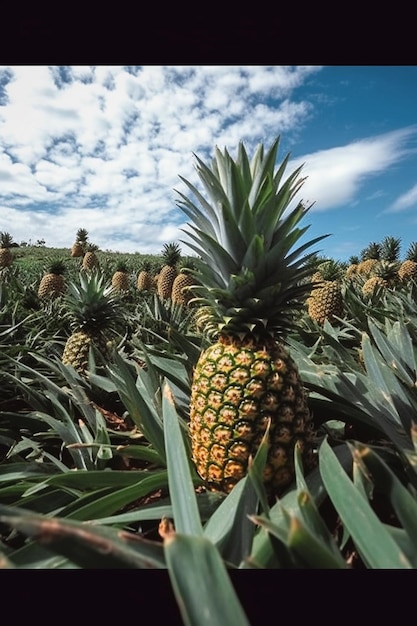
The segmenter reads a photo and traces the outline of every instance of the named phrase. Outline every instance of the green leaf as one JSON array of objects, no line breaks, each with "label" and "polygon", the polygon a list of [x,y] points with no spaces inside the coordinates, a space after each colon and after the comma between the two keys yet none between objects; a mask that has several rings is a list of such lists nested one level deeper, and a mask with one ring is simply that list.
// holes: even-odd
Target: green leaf
[{"label": "green leaf", "polygon": [[190,469],[190,465],[180,428],[172,392],[166,380],[163,389],[163,400],[164,432],[165,438],[169,488],[173,509],[175,526],[180,533],[195,535],[202,535],[203,531],[196,500],[196,496]]},{"label": "green leaf", "polygon": [[325,487],[332,502],[349,532],[361,556],[368,567],[376,569],[384,568],[393,569],[411,569],[411,565],[407,557],[395,542],[363,496],[353,484],[340,464],[328,443],[324,439],[319,450],[319,466]]},{"label": "green leaf", "polygon": [[169,534],[164,540],[164,547],[167,566],[175,597],[183,619],[185,626],[239,626],[250,626],[222,559],[214,545],[205,536],[193,536],[174,533]]}]

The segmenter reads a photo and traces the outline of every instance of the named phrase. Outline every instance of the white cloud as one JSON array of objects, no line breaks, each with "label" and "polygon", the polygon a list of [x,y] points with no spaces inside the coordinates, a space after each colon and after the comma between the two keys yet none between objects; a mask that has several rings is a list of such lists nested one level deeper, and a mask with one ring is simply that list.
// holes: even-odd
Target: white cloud
[{"label": "white cloud", "polygon": [[290,162],[288,166],[290,171],[303,164],[301,175],[308,177],[296,198],[301,197],[310,202],[316,202],[312,210],[323,211],[347,205],[353,201],[365,180],[388,169],[399,161],[409,153],[407,143],[417,135],[417,127],[409,127],[403,129],[355,141],[347,145],[316,152],[312,154],[308,154]]},{"label": "white cloud", "polygon": [[[240,140],[244,140],[249,152],[261,141],[267,143],[278,134],[286,133],[287,142],[303,128],[314,112],[313,103],[296,91],[321,71],[322,67],[242,66],[149,66],[131,69],[118,66],[75,66],[62,68],[41,66],[0,67],[1,100],[0,105],[0,229],[10,231],[16,241],[44,239],[49,246],[72,246],[77,228],[84,227],[89,231],[91,239],[103,249],[150,252],[159,252],[164,242],[184,239],[181,230],[184,216],[176,206],[175,188],[181,189],[179,174],[196,183],[193,152],[205,160],[212,157],[214,146],[227,147],[233,154]],[[317,201],[316,210],[326,210],[353,201],[365,178],[381,172],[395,164],[404,154],[407,141],[416,130],[409,128],[306,155],[301,160],[306,162],[303,173],[310,176],[302,189],[304,197]]]},{"label": "white cloud", "polygon": [[417,184],[405,193],[400,196],[391,206],[388,210],[388,212],[397,212],[405,210],[409,208],[417,205]]}]

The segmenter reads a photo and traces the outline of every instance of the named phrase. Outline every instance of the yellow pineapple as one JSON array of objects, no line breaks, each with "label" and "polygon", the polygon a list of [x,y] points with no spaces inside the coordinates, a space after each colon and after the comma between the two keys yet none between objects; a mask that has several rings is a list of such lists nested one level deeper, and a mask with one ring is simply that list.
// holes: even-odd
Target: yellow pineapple
[{"label": "yellow pineapple", "polygon": [[197,470],[209,489],[228,492],[246,475],[250,458],[254,456],[269,424],[269,449],[263,478],[268,493],[280,495],[294,479],[294,445],[300,445],[304,465],[307,470],[314,464],[313,437],[307,397],[297,366],[284,345],[286,336],[296,322],[293,314],[303,307],[312,284],[304,280],[311,274],[305,249],[323,238],[318,238],[294,249],[295,244],[307,228],[296,227],[309,209],[300,201],[290,210],[288,206],[302,185],[299,168],[283,180],[289,154],[275,172],[279,137],[266,153],[260,144],[250,162],[243,144],[239,144],[237,160],[233,160],[227,150],[216,149],[210,168],[197,157],[197,172],[209,197],[205,199],[193,184],[181,177],[196,199],[196,204],[180,191],[178,205],[191,221],[193,244],[188,244],[198,256],[196,260],[198,285],[191,288],[205,310],[205,331],[213,343],[201,353],[193,374],[190,405],[190,432],[193,457]]},{"label": "yellow pineapple", "polygon": [[86,229],[80,227],[76,234],[76,239],[71,249],[71,257],[83,257],[85,253],[86,248],[88,241],[88,233]]},{"label": "yellow pineapple", "polygon": [[64,275],[66,270],[66,266],[64,260],[60,258],[51,260],[44,275],[41,279],[38,289],[38,295],[40,299],[49,298],[55,298],[64,294],[65,290],[65,282]]},{"label": "yellow pineapple", "polygon": [[400,281],[398,271],[401,264],[397,261],[392,262],[385,260],[380,260],[373,271],[373,275],[366,280],[362,287],[362,293],[366,296],[371,296],[379,286],[385,289],[391,289],[398,285]]},{"label": "yellow pineapple", "polygon": [[13,237],[7,232],[0,232],[0,269],[7,268],[12,264],[13,260],[13,255],[10,249],[15,245],[13,241]]},{"label": "yellow pineapple", "polygon": [[177,243],[169,243],[164,245],[162,255],[164,263],[159,273],[157,281],[157,290],[158,296],[162,299],[166,299],[171,298],[172,286],[175,279],[178,273],[177,266],[181,256],[180,248]]},{"label": "yellow pineapple", "polygon": [[189,257],[182,260],[182,265],[179,269],[179,272],[175,278],[172,285],[171,297],[173,302],[180,305],[185,306],[189,304],[193,297],[193,293],[189,288],[197,283],[196,279],[193,274],[195,270],[195,264],[192,258]]},{"label": "yellow pineapple", "polygon": [[400,279],[404,284],[412,280],[417,281],[417,242],[412,242],[407,250],[405,260],[401,264],[399,268],[398,273]]},{"label": "yellow pineapple", "polygon": [[335,322],[335,317],[342,317],[344,310],[344,305],[341,284],[344,271],[342,266],[339,261],[329,260],[320,266],[320,270],[321,281],[318,287],[313,288],[310,296],[307,300],[309,316],[320,324],[323,324],[327,320],[331,323]]},{"label": "yellow pineapple", "polygon": [[366,278],[370,276],[373,270],[377,264],[381,257],[381,243],[371,242],[361,253],[361,259],[357,266],[357,273]]},{"label": "yellow pineapple", "polygon": [[112,277],[112,285],[116,290],[120,291],[125,292],[129,290],[129,279],[128,266],[126,262],[122,260],[117,262],[115,270]]},{"label": "yellow pineapple", "polygon": [[142,267],[138,274],[137,279],[137,289],[140,291],[149,291],[154,288],[153,278],[151,272],[151,262],[146,259],[142,263]]},{"label": "yellow pineapple", "polygon": [[98,246],[91,243],[87,245],[85,253],[83,257],[82,265],[82,269],[87,271],[91,271],[99,268],[99,263],[98,258],[96,253],[98,249]]}]

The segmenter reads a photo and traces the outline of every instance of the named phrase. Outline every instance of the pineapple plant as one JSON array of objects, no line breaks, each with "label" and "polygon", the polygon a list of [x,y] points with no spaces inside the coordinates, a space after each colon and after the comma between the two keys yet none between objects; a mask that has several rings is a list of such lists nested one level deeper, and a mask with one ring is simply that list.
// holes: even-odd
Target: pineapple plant
[{"label": "pineapple plant", "polygon": [[127,263],[123,260],[119,260],[116,264],[115,271],[112,276],[111,282],[113,287],[118,291],[122,291],[126,292],[129,288],[129,278],[128,267]]},{"label": "pineapple plant", "polygon": [[341,282],[344,274],[343,267],[339,261],[329,260],[319,266],[321,281],[318,287],[312,289],[310,297],[307,299],[308,311],[308,315],[320,324],[323,324],[326,319],[331,323],[335,321],[335,316],[342,317],[344,310],[344,305]]},{"label": "pineapple plant", "polygon": [[159,273],[157,281],[157,290],[158,296],[162,299],[166,299],[171,298],[172,288],[173,283],[178,273],[177,265],[181,257],[180,245],[174,242],[165,244],[162,251],[163,265]]},{"label": "pineapple plant", "polygon": [[271,498],[287,489],[294,476],[294,445],[299,444],[305,468],[314,465],[314,437],[307,396],[296,364],[285,345],[285,337],[294,327],[311,287],[306,278],[311,275],[306,249],[324,237],[319,237],[294,249],[295,244],[309,227],[299,228],[298,223],[310,208],[299,202],[290,210],[289,205],[305,180],[299,177],[301,166],[283,180],[289,153],[275,171],[279,136],[266,153],[261,143],[250,161],[243,143],[239,144],[237,160],[233,160],[226,149],[222,153],[217,147],[210,167],[197,157],[196,169],[207,194],[206,199],[192,183],[180,177],[195,198],[197,203],[179,191],[178,205],[191,221],[189,235],[194,243],[188,245],[196,254],[198,286],[191,287],[205,311],[205,328],[210,344],[199,356],[193,373],[190,401],[190,433],[193,458],[197,471],[209,489],[228,493],[247,473],[249,464],[268,428],[269,447],[263,480]]},{"label": "pineapple plant", "polygon": [[0,269],[6,268],[10,266],[13,261],[13,255],[10,248],[14,246],[13,237],[7,232],[0,232]]},{"label": "pineapple plant", "polygon": [[361,261],[357,264],[356,273],[364,277],[368,278],[377,264],[381,257],[381,244],[376,242],[371,242],[361,253]]},{"label": "pineapple plant", "polygon": [[193,273],[196,268],[193,258],[188,257],[180,261],[179,272],[173,282],[171,294],[172,301],[177,304],[184,306],[188,305],[193,297],[193,293],[189,288],[197,283]]},{"label": "pineapple plant", "polygon": [[94,272],[80,272],[79,283],[73,281],[69,283],[65,297],[65,303],[72,331],[66,342],[62,356],[63,364],[72,366],[79,372],[85,374],[88,369],[90,347],[94,348],[99,351],[104,358],[109,358],[111,353],[112,337],[122,325],[124,318],[122,302],[113,287],[106,280],[104,275],[98,271]]},{"label": "pineapple plant", "polygon": [[355,277],[358,272],[358,266],[360,262],[360,260],[358,256],[354,255],[350,257],[348,262],[348,266],[345,273],[345,278],[350,279]]},{"label": "pineapple plant", "polygon": [[98,268],[99,264],[98,259],[96,253],[99,247],[95,244],[90,243],[87,244],[85,253],[83,257],[82,265],[82,269],[87,271],[91,271]]},{"label": "pineapple plant", "polygon": [[362,287],[362,292],[364,296],[371,296],[378,287],[382,287],[384,289],[391,289],[399,284],[399,276],[398,272],[400,267],[400,261],[395,261],[391,262],[387,260],[381,260],[373,270],[373,275],[366,280]]},{"label": "pineapple plant", "polygon": [[66,264],[62,258],[58,258],[51,260],[47,267],[46,272],[42,277],[38,289],[38,297],[42,299],[50,297],[55,298],[64,294],[66,285],[64,276],[66,269]]},{"label": "pineapple plant", "polygon": [[140,291],[150,291],[154,287],[153,281],[153,277],[151,273],[151,262],[147,259],[142,262],[142,265],[137,277],[137,289]]},{"label": "pineapple plant", "polygon": [[82,228],[77,230],[76,239],[71,249],[71,257],[82,257],[84,256],[88,241],[88,233],[86,229]]},{"label": "pineapple plant", "polygon": [[404,261],[401,264],[398,271],[399,279],[405,283],[411,280],[417,280],[417,242],[412,242],[408,247]]}]

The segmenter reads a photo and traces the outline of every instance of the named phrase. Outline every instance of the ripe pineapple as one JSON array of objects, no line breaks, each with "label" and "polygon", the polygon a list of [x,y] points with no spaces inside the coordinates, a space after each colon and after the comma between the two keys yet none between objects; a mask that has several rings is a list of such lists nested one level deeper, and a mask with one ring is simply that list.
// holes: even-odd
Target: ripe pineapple
[{"label": "ripe pineapple", "polygon": [[326,319],[331,323],[334,321],[334,316],[341,317],[344,311],[344,305],[341,284],[344,271],[340,262],[334,260],[330,260],[318,266],[322,281],[317,288],[312,289],[310,297],[307,299],[308,309],[308,315],[322,325]]},{"label": "ripe pineapple", "polygon": [[400,280],[405,283],[411,280],[417,280],[417,242],[412,242],[407,250],[405,260],[401,264],[399,268],[398,273]]},{"label": "ripe pineapple", "polygon": [[64,260],[60,258],[51,260],[44,275],[41,279],[38,289],[38,296],[42,299],[49,297],[55,298],[64,294],[65,290],[65,282],[64,275],[66,270],[66,266]]},{"label": "ripe pineapple", "polygon": [[82,264],[82,268],[87,271],[91,271],[95,269],[98,269],[99,265],[98,259],[96,253],[98,249],[98,246],[90,243],[91,244],[87,244],[86,250],[83,259]]},{"label": "ripe pineapple", "polygon": [[166,299],[171,298],[172,288],[173,283],[178,272],[177,265],[181,257],[181,253],[179,245],[176,243],[169,243],[164,245],[162,255],[164,264],[159,273],[157,284],[157,290],[158,296],[162,299]]},{"label": "ripe pineapple", "polygon": [[151,262],[148,260],[144,260],[142,263],[142,268],[139,272],[137,279],[137,289],[140,291],[148,291],[153,289],[153,278],[151,272]]},{"label": "ripe pineapple", "polygon": [[199,285],[192,288],[209,316],[204,328],[213,342],[199,357],[193,375],[190,406],[190,431],[193,457],[197,470],[209,489],[229,492],[247,472],[249,460],[255,453],[270,421],[269,449],[264,477],[266,489],[271,495],[281,493],[294,478],[293,456],[296,443],[300,444],[305,467],[310,468],[314,460],[311,420],[306,394],[296,364],[283,344],[287,333],[296,323],[294,313],[302,308],[312,285],[305,280],[312,272],[306,264],[311,255],[304,255],[305,249],[323,238],[319,237],[294,250],[293,246],[306,230],[296,226],[308,210],[300,201],[293,209],[287,209],[304,180],[298,178],[301,167],[282,181],[289,154],[274,173],[279,141],[278,137],[265,155],[262,143],[250,163],[243,143],[239,143],[238,156],[235,162],[226,150],[222,152],[217,148],[210,168],[197,157],[197,172],[208,195],[206,200],[190,182],[180,177],[197,199],[197,205],[179,191],[178,205],[191,221],[193,244],[187,244],[199,255],[196,259]]},{"label": "ripe pineapple", "polygon": [[79,283],[73,282],[69,283],[65,299],[73,331],[65,345],[61,361],[66,365],[71,365],[81,373],[87,373],[90,347],[98,350],[105,358],[109,358],[110,352],[111,337],[113,333],[117,332],[123,321],[122,301],[112,286],[106,282],[104,275],[97,271],[89,273],[80,272]]},{"label": "ripe pineapple", "polygon": [[8,267],[12,264],[13,260],[13,255],[10,248],[14,246],[13,237],[7,232],[0,232],[0,269]]},{"label": "ripe pineapple", "polygon": [[366,296],[371,296],[379,285],[385,289],[392,288],[399,284],[399,276],[398,271],[401,264],[397,261],[392,262],[385,260],[381,260],[375,268],[373,272],[373,276],[369,277],[362,286],[362,293]]},{"label": "ripe pineapple", "polygon": [[88,240],[88,233],[86,229],[81,228],[77,230],[76,239],[71,249],[71,257],[83,257],[85,252]]},{"label": "ripe pineapple", "polygon": [[357,267],[357,273],[366,278],[370,276],[373,270],[377,264],[381,257],[381,243],[371,242],[361,253],[361,260]]},{"label": "ripe pineapple", "polygon": [[112,285],[116,290],[121,291],[128,291],[129,287],[129,281],[128,266],[126,262],[122,260],[117,262],[115,270],[112,277]]},{"label": "ripe pineapple", "polygon": [[188,305],[193,297],[193,293],[189,288],[197,283],[196,279],[193,274],[196,268],[193,258],[188,257],[188,258],[182,260],[182,266],[179,271],[173,282],[171,294],[172,301],[177,304],[184,306]]}]

